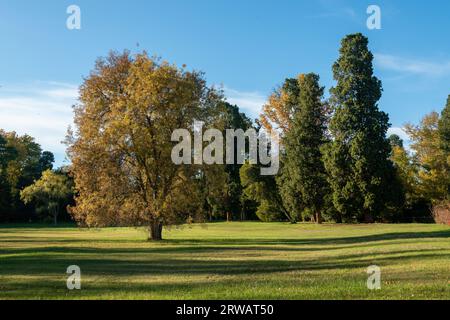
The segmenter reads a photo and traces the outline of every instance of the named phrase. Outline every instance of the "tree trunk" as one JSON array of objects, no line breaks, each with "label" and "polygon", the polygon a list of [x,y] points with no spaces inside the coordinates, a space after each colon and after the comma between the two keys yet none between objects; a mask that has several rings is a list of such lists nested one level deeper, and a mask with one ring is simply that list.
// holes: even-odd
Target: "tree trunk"
[{"label": "tree trunk", "polygon": [[339,213],[336,217],[336,223],[341,224],[343,222],[342,219],[342,215]]},{"label": "tree trunk", "polygon": [[150,235],[149,240],[156,241],[161,241],[162,239],[162,235],[163,225],[161,222],[157,221],[156,222],[152,222],[150,225]]},{"label": "tree trunk", "polygon": [[57,219],[59,208],[58,206],[55,210],[54,208],[53,216],[53,220],[55,227],[57,224]]},{"label": "tree trunk", "polygon": [[228,211],[226,215],[227,217],[227,222],[231,222],[231,216],[229,212]]},{"label": "tree trunk", "polygon": [[316,214],[316,223],[318,224],[322,224],[322,219],[321,214],[322,213],[318,212]]},{"label": "tree trunk", "polygon": [[283,208],[282,209],[282,210],[284,214],[288,220],[291,224],[297,224],[297,223],[296,219],[293,219],[287,211]]}]

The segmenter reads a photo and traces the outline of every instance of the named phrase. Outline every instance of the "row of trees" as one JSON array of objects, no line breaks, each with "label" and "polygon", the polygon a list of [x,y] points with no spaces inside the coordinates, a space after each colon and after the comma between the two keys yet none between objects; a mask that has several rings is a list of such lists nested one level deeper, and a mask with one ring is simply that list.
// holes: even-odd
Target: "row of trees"
[{"label": "row of trees", "polygon": [[[283,133],[282,171],[280,175],[272,179],[251,174],[255,166],[245,165],[240,173],[245,187],[244,192],[259,203],[258,213],[264,221],[278,219],[288,214],[290,221],[313,220],[319,223],[324,219],[339,222],[369,222],[378,221],[393,222],[432,221],[431,208],[437,205],[447,218],[450,209],[448,199],[450,192],[450,96],[442,113],[433,112],[425,117],[418,126],[407,124],[405,129],[410,137],[412,153],[406,150],[399,136],[393,135],[386,139],[386,134],[389,127],[388,116],[376,107],[382,91],[381,83],[373,74],[372,55],[368,49],[368,39],[358,33],[343,39],[339,58],[332,68],[337,87],[330,89],[331,97],[323,101],[323,89],[319,84],[319,77],[314,74],[301,75],[296,79],[287,79],[281,88],[276,90],[264,107],[260,122],[268,129],[276,128]],[[265,193],[255,186],[267,186]]]},{"label": "row of trees", "polygon": [[[114,53],[98,60],[94,69],[80,88],[80,102],[75,108],[75,130],[70,130],[66,141],[71,162],[70,175],[75,185],[75,202],[69,211],[78,223],[89,226],[132,225],[148,225],[150,239],[161,240],[163,226],[199,220],[259,218],[264,221],[331,221],[340,222],[409,221],[420,215],[429,217],[429,205],[446,202],[449,192],[450,102],[440,116],[436,113],[426,116],[419,126],[407,125],[406,130],[411,135],[413,154],[409,153],[398,136],[387,137],[389,117],[377,107],[382,91],[381,81],[373,75],[373,54],[368,50],[368,39],[361,34],[352,34],[342,40],[339,58],[332,67],[336,85],[330,91],[330,99],[324,99],[324,89],[317,74],[311,73],[288,79],[269,98],[259,119],[253,122],[235,106],[226,102],[220,90],[207,86],[203,73],[176,67],[146,54]],[[256,129],[277,130],[280,134],[282,147],[279,154],[281,169],[277,176],[260,176],[260,165],[251,164],[217,165],[175,165],[170,158],[175,143],[170,139],[175,129],[192,128],[194,120],[205,122],[204,129]],[[30,179],[15,188],[16,200],[21,196],[25,203],[33,202],[38,211],[57,212],[63,198],[71,194],[70,179],[58,177],[61,172],[44,171],[52,167],[41,167]],[[1,145],[2,159],[10,159],[12,142]],[[7,177],[13,165],[2,165],[2,176]],[[39,164],[49,156],[38,149]]]},{"label": "row of trees", "polygon": [[[79,104],[75,109],[76,130],[67,137],[77,191],[76,204],[71,210],[76,220],[90,226],[129,224],[150,225],[150,237],[156,240],[161,239],[162,226],[189,221],[203,217],[235,219],[252,218],[254,213],[263,221],[286,220],[293,222],[303,220],[347,222],[400,221],[408,209],[421,201],[427,203],[432,200],[429,196],[411,194],[417,190],[415,184],[423,184],[422,175],[431,170],[417,152],[413,159],[402,147],[398,137],[387,138],[386,133],[390,125],[387,114],[379,110],[377,104],[382,92],[381,82],[373,74],[373,56],[368,47],[368,39],[361,34],[352,34],[343,39],[339,58],[333,66],[333,72],[336,83],[328,100],[323,99],[324,89],[319,83],[319,76],[312,73],[286,80],[282,87],[275,91],[264,108],[260,119],[254,124],[234,106],[225,102],[220,90],[207,86],[202,73],[188,71],[150,57],[145,53],[132,56],[127,52],[121,54],[113,53],[105,59],[99,59],[94,70],[81,87]],[[205,129],[247,128],[254,127],[280,131],[282,148],[280,155],[282,166],[279,176],[260,176],[259,165],[174,165],[170,158],[173,145],[170,136],[175,129],[191,127],[194,120],[206,122]]]},{"label": "row of trees", "polygon": [[[324,88],[319,85],[319,76],[315,74],[300,75],[297,79],[287,79],[282,87],[271,96],[268,104],[264,107],[260,122],[268,129],[276,128],[282,131],[282,173],[271,182],[278,187],[273,189],[279,193],[282,203],[277,205],[280,216],[287,211],[291,221],[306,220],[313,220],[319,223],[324,219],[340,222],[387,220],[392,222],[393,216],[402,211],[404,194],[394,165],[390,158],[391,154],[391,146],[386,136],[389,125],[388,115],[379,110],[377,103],[381,96],[382,88],[381,83],[373,74],[373,56],[368,47],[368,39],[361,34],[354,34],[343,38],[339,58],[333,66],[333,74],[337,85],[330,90],[331,96],[327,101],[323,99]],[[266,200],[254,193],[254,199],[259,200],[262,208],[267,207]]]}]

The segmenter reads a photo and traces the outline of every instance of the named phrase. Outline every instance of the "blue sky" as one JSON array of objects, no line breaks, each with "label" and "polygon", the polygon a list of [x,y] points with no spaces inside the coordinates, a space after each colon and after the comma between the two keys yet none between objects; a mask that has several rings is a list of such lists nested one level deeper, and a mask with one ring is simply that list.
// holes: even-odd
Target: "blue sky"
[{"label": "blue sky", "polygon": [[[389,113],[394,133],[407,122],[416,123],[428,112],[442,108],[450,91],[450,0],[417,1],[309,0],[242,0],[163,0],[159,1],[47,0],[40,1],[0,0],[0,38],[3,46],[0,54],[0,128],[32,134],[43,147],[57,154],[58,165],[63,162],[65,148],[60,143],[72,118],[71,105],[76,102],[77,87],[92,68],[97,57],[106,55],[110,49],[135,51],[144,49],[173,63],[204,71],[209,84],[223,85],[229,101],[236,103],[253,118],[257,116],[262,105],[272,90],[286,78],[300,73],[313,72],[320,74],[322,84],[328,89],[333,85],[331,67],[338,55],[340,40],[348,33],[361,32],[369,37],[371,49],[375,55],[375,73],[383,81],[384,93],[379,108]],[[375,3],[381,8],[382,30],[367,30],[367,6]],[[72,4],[78,5],[81,10],[81,30],[66,29],[67,7]]]}]

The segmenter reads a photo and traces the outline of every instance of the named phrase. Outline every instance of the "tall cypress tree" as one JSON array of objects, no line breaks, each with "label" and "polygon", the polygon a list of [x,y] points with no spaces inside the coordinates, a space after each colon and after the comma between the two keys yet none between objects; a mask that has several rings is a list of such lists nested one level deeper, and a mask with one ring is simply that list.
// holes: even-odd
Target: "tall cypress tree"
[{"label": "tall cypress tree", "polygon": [[439,121],[439,130],[440,144],[443,151],[450,154],[450,96],[449,94],[446,105],[442,112],[441,113],[441,117]]},{"label": "tall cypress tree", "polygon": [[442,197],[447,200],[450,196],[450,96],[449,94],[446,105],[441,114],[438,127],[439,137],[440,143],[440,147],[443,157],[441,174],[444,175],[440,178],[446,183],[447,187],[447,194]]},{"label": "tall cypress tree", "polygon": [[334,108],[334,115],[330,123],[330,131],[334,139],[327,147],[325,153],[325,164],[333,194],[333,202],[336,208],[343,218],[350,221],[355,219],[359,221],[372,222],[386,207],[388,201],[393,200],[389,184],[395,176],[393,165],[389,159],[391,148],[386,135],[389,125],[388,115],[378,109],[377,101],[381,98],[382,90],[381,82],[373,74],[373,56],[368,47],[368,39],[361,34],[357,33],[345,37],[342,41],[340,51],[340,56],[333,66],[334,79],[338,82],[336,87],[332,88],[330,101]]},{"label": "tall cypress tree", "polygon": [[324,199],[327,192],[327,185],[325,170],[322,160],[321,148],[325,141],[326,117],[326,108],[322,101],[324,88],[319,86],[319,76],[311,73],[306,75],[301,75],[298,80],[299,87],[298,106],[293,116],[291,127],[284,140],[285,154],[281,176],[278,180],[283,201],[291,216],[298,215],[301,211],[306,210],[313,214],[317,223],[321,223],[322,219],[321,212],[324,206]]}]

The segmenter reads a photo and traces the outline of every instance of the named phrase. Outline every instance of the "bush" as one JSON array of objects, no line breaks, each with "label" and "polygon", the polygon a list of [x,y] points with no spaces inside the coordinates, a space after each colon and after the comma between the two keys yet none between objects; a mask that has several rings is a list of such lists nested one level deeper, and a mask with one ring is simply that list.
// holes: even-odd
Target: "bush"
[{"label": "bush", "polygon": [[263,200],[258,208],[256,214],[261,221],[266,222],[270,222],[281,221],[282,219],[282,215],[279,211],[279,209],[275,206],[270,204],[269,201]]},{"label": "bush", "polygon": [[445,224],[450,225],[450,203],[441,203],[443,204],[435,205],[432,210],[433,212],[433,217],[436,223],[441,224]]}]

